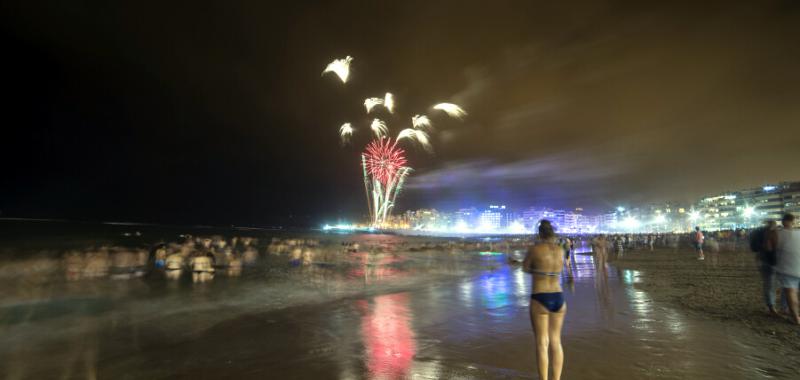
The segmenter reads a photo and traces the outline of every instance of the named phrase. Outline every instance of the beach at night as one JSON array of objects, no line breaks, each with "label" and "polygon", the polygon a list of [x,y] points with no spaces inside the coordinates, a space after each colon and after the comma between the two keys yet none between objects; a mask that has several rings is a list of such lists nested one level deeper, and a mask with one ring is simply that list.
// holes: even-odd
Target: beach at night
[{"label": "beach at night", "polygon": [[[108,273],[91,278],[69,278],[65,252],[44,251],[25,257],[9,257],[6,248],[3,261],[2,346],[3,376],[7,378],[393,378],[534,378],[533,336],[528,317],[530,278],[516,263],[524,253],[521,241],[479,240],[468,241],[376,235],[250,232],[259,239],[257,256],[236,275],[220,268],[210,281],[193,282],[191,273],[168,279],[162,271],[127,277],[113,276],[114,253]],[[565,377],[611,379],[667,378],[742,379],[792,378],[798,375],[792,347],[736,321],[727,321],[670,299],[680,290],[648,272],[674,262],[697,263],[685,249],[635,252],[598,269],[588,247],[576,248],[572,275],[561,278],[570,312],[564,326],[564,342],[569,360]],[[107,243],[127,239],[128,246],[147,243],[154,234],[170,235],[175,230],[142,226],[139,238],[133,228],[118,226],[104,232]],[[276,253],[271,237],[289,241],[304,239],[318,241],[313,254],[295,265],[290,251]],[[750,285],[757,277],[751,260],[729,261],[742,253],[722,252],[719,262],[708,260],[703,266],[712,272],[716,265],[736,266]],[[757,287],[739,293],[722,283],[732,294],[719,300],[716,306],[743,297],[759,298]],[[324,255],[325,250],[337,253],[335,261]],[[35,242],[19,249],[38,249]],[[349,247],[356,241],[364,250]],[[220,229],[216,233],[242,233]]]},{"label": "beach at night", "polygon": [[800,84],[800,51],[797,47],[800,2],[790,0],[675,2],[608,0],[556,2],[462,0],[338,1],[40,2],[9,0],[0,5],[0,43],[4,48],[3,144],[0,158],[0,379],[541,379],[798,379],[800,370],[800,172],[797,167]]}]

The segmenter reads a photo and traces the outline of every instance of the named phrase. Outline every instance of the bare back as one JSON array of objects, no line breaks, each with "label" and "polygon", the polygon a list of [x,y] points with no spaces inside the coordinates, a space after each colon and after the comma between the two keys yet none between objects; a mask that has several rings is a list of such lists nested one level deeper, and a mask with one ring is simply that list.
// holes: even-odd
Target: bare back
[{"label": "bare back", "polygon": [[533,294],[540,293],[561,292],[560,275],[546,275],[540,273],[561,273],[563,267],[564,253],[562,249],[554,242],[541,242],[529,248],[528,253],[523,263],[523,270],[533,275]]}]

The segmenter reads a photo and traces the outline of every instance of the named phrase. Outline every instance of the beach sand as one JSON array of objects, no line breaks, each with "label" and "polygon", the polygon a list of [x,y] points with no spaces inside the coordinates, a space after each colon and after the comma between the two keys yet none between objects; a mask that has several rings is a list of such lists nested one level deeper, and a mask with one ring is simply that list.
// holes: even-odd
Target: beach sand
[{"label": "beach sand", "polygon": [[744,326],[765,336],[771,337],[776,348],[800,351],[800,327],[789,323],[788,319],[779,318],[769,314],[763,302],[761,277],[758,271],[754,252],[731,252],[707,253],[705,261],[697,261],[695,251],[684,249],[676,251],[669,249],[625,253],[623,258],[612,263],[621,269],[637,270],[642,272],[645,280],[634,285],[637,289],[646,290],[655,301],[668,303],[688,312],[723,322],[728,322]]}]

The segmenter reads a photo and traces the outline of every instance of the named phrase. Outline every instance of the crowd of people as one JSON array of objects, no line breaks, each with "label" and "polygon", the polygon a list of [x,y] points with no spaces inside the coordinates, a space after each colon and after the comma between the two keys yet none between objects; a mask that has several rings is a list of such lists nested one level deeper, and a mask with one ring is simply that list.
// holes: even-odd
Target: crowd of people
[{"label": "crowd of people", "polygon": [[[571,273],[570,253],[577,241],[591,244],[597,269],[604,269],[610,252],[615,253],[615,258],[622,258],[626,250],[652,251],[657,247],[677,250],[682,241],[694,249],[699,261],[705,260],[705,252],[719,253],[721,244],[729,250],[735,251],[747,246],[755,253],[763,283],[764,302],[771,313],[777,316],[787,315],[791,322],[800,325],[800,303],[797,298],[800,291],[800,229],[794,229],[795,217],[791,214],[784,214],[779,225],[774,221],[767,221],[764,227],[753,230],[718,231],[707,235],[697,226],[690,234],[636,234],[598,235],[587,238],[583,236],[557,238],[550,221],[540,220],[538,234],[522,264],[522,269],[532,275],[532,289],[529,310],[536,343],[536,353],[539,378],[548,379],[551,372],[553,379],[560,379],[564,358],[561,342],[561,331],[567,308],[563,295],[560,278],[564,269]],[[780,293],[782,308],[777,307],[776,300]]]}]

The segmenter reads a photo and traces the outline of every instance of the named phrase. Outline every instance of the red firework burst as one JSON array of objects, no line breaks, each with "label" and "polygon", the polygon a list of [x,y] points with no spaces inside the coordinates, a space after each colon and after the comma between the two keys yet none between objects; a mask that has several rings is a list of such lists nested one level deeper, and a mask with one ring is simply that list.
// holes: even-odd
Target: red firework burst
[{"label": "red firework burst", "polygon": [[368,144],[364,153],[367,172],[376,179],[385,185],[406,163],[405,153],[403,149],[397,147],[396,142],[389,138],[382,138],[374,140]]}]

